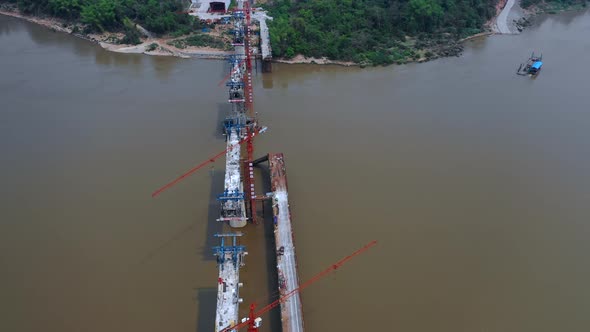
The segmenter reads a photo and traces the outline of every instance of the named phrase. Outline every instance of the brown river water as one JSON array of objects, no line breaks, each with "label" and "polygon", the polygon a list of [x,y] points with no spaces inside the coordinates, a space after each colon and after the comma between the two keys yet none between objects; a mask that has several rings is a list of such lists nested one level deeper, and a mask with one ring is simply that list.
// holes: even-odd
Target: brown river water
[{"label": "brown river water", "polygon": [[[305,280],[375,238],[380,244],[302,292],[307,331],[500,332],[587,332],[590,328],[590,96],[590,11],[549,16],[518,36],[495,36],[466,43],[464,55],[421,64],[364,69],[324,66],[275,64],[273,74],[255,76],[255,107],[268,132],[257,140],[257,156],[269,151],[285,153],[301,280]],[[218,126],[228,108],[226,88],[217,85],[228,70],[223,61],[167,58],[109,53],[88,42],[12,18],[0,17],[0,313],[0,331],[101,332],[211,331],[214,318],[217,270],[211,253],[218,209],[214,196],[222,191],[223,164],[222,160],[152,200],[150,193],[187,169],[225,148]],[[273,299],[272,256],[266,253],[271,236],[261,225],[244,229],[249,253],[242,271],[244,306],[255,300],[260,306]],[[517,67],[533,50],[544,54],[545,66],[536,80],[515,75]],[[265,331],[277,330],[277,313],[265,316]]]}]

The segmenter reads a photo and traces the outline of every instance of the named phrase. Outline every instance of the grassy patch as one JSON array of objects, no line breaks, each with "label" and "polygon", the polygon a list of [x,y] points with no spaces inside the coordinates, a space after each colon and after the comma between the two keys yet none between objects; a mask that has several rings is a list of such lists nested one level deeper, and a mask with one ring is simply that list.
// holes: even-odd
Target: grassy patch
[{"label": "grassy patch", "polygon": [[202,33],[198,34],[194,34],[188,37],[180,39],[176,39],[169,42],[167,44],[180,49],[184,49],[190,46],[201,47],[209,47],[219,49],[223,49],[227,50],[229,46],[230,50],[232,45],[229,45],[221,38]]},{"label": "grassy patch", "polygon": [[146,50],[147,52],[151,52],[157,49],[158,48],[158,44],[154,43],[151,43],[151,44],[147,46]]}]

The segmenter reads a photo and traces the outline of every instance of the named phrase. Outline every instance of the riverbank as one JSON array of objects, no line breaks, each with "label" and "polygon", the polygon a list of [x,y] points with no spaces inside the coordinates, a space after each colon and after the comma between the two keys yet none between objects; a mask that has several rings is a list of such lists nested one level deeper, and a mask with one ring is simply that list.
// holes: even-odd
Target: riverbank
[{"label": "riverbank", "polygon": [[[421,40],[414,37],[407,36],[405,42],[399,43],[401,52],[413,54],[410,56],[406,56],[396,61],[396,64],[413,63],[420,63],[434,60],[443,57],[460,56],[463,50],[463,42],[492,35],[498,33],[495,27],[496,21],[509,0],[499,0],[496,9],[496,15],[485,24],[481,32],[459,39],[454,38],[449,34],[441,34],[437,37],[433,37],[425,38]],[[300,53],[292,58],[278,58],[272,59],[276,62],[292,64],[312,64],[350,66],[359,66],[364,67],[372,64],[370,63],[357,63],[350,61],[331,60],[326,57],[320,58],[306,57]]]},{"label": "riverbank", "polygon": [[[398,52],[402,55],[393,64],[420,63],[430,61],[443,57],[460,56],[463,50],[462,42],[467,40],[484,36],[492,33],[485,31],[459,40],[455,39],[448,34],[442,34],[438,37],[428,38],[420,40],[416,38],[407,37],[405,42],[400,42]],[[336,65],[348,67],[353,66],[358,66],[362,67],[380,65],[365,61],[359,63],[348,61],[332,60],[326,57],[320,58],[306,57],[300,53],[292,58],[274,58],[273,61],[282,63],[295,64],[307,64]]]},{"label": "riverbank", "polygon": [[306,57],[300,54],[290,59],[279,58],[277,59],[273,59],[273,61],[281,63],[294,64],[309,64],[332,65],[336,65],[349,67],[352,66],[358,66],[359,64],[352,62],[343,61],[331,60],[325,57],[324,58],[320,58]]},{"label": "riverbank", "polygon": [[[520,6],[520,0],[499,0],[496,5],[496,13],[489,21],[484,24],[482,31],[460,39],[454,38],[448,34],[427,37],[421,40],[407,36],[405,42],[399,43],[399,52],[412,54],[399,59],[395,63],[399,64],[416,62],[420,63],[434,60],[443,57],[460,56],[463,50],[463,42],[496,34],[517,34],[532,24],[532,19],[539,14],[556,14],[560,12],[583,9],[583,2],[567,5],[561,3],[544,1],[525,9]],[[292,58],[279,58],[274,61],[293,64],[299,63],[306,64],[330,64],[346,66],[363,66],[371,65],[371,63],[358,63],[334,60],[326,58],[311,58],[299,54]]]},{"label": "riverbank", "polygon": [[[460,56],[463,50],[463,42],[474,39],[494,34],[516,34],[520,32],[527,26],[531,24],[530,19],[536,15],[543,13],[555,14],[555,13],[583,8],[582,2],[570,5],[542,2],[527,9],[523,9],[520,5],[520,0],[500,0],[496,6],[496,15],[484,25],[483,31],[458,40],[449,34],[441,34],[437,36],[419,39],[406,36],[406,41],[398,43],[398,50],[399,55],[395,63],[400,64],[415,62],[421,63],[443,57]],[[231,52],[218,48],[186,45],[177,42],[183,38],[155,38],[149,34],[144,34],[139,45],[122,44],[118,42],[124,36],[120,33],[83,34],[83,25],[62,20],[52,17],[45,17],[26,15],[19,12],[15,5],[0,5],[0,14],[18,18],[46,27],[54,31],[70,34],[98,44],[104,49],[112,52],[142,54],[157,56],[172,56],[182,58],[200,58],[217,59],[227,57]],[[290,58],[276,58],[272,61],[290,64],[318,64],[322,65],[357,66],[365,67],[374,64],[369,61],[359,62],[332,60],[326,57],[320,58],[306,57],[300,54]],[[219,38],[222,33],[214,31]]]},{"label": "riverbank", "polygon": [[[144,36],[139,45],[121,44],[117,41],[122,40],[123,34],[108,32],[100,34],[84,34],[79,32],[84,30],[83,25],[51,17],[34,16],[21,14],[14,5],[0,5],[0,14],[20,18],[43,26],[55,31],[66,33],[96,43],[105,49],[112,52],[142,54],[158,56],[173,56],[183,58],[210,58],[214,59],[227,57],[230,52],[217,48],[180,45],[184,48],[178,48],[177,38],[156,38]],[[395,63],[400,64],[411,62],[423,62],[433,60],[440,57],[459,56],[463,49],[461,42],[470,38],[475,38],[489,33],[485,31],[459,41],[446,34],[426,39],[409,38],[404,42],[399,44],[399,49],[402,54]],[[350,61],[331,60],[326,57],[320,58],[306,57],[302,55],[298,55],[292,58],[276,58],[272,61],[283,63],[294,64],[312,64],[349,66],[369,66],[370,62],[357,63]],[[142,27],[138,27],[141,32]]]},{"label": "riverbank", "polygon": [[0,14],[25,20],[45,27],[53,31],[65,33],[84,39],[97,44],[106,50],[119,53],[124,53],[143,54],[157,56],[173,56],[181,58],[192,58],[190,57],[216,59],[225,57],[231,53],[225,50],[209,47],[185,46],[181,49],[174,46],[176,41],[183,38],[142,38],[140,44],[136,45],[116,43],[123,37],[123,33],[109,32],[97,34],[85,34],[78,32],[83,30],[80,25],[53,17],[45,17],[28,15],[22,14],[15,6],[3,5],[0,8]]},{"label": "riverbank", "polygon": [[560,2],[551,2],[543,1],[525,8],[521,7],[521,0],[507,0],[501,11],[496,17],[491,25],[492,32],[496,34],[517,34],[523,31],[524,29],[532,24],[531,20],[535,17],[541,14],[557,14],[563,12],[579,10],[586,8],[585,1],[583,0],[576,3],[568,4],[564,4]]},{"label": "riverbank", "polygon": [[[156,38],[144,36],[138,45],[121,44],[117,42],[124,36],[120,33],[84,34],[80,33],[83,29],[80,24],[69,22],[52,17],[44,17],[25,15],[19,12],[16,6],[5,5],[0,7],[0,14],[20,18],[46,27],[54,31],[71,34],[77,37],[96,43],[105,49],[112,52],[142,54],[158,56],[173,56],[183,58],[223,58],[231,53],[221,49],[206,47],[199,47],[182,45],[183,48],[178,48],[177,38]],[[400,55],[396,63],[400,64],[412,62],[427,62],[441,57],[460,56],[463,50],[462,41],[476,38],[490,34],[490,31],[484,31],[460,40],[456,40],[448,34],[442,34],[436,37],[420,39],[408,37],[405,42],[398,44]],[[276,58],[272,61],[283,63],[294,64],[312,64],[349,66],[365,66],[372,65],[371,61],[359,62],[332,60],[326,57],[320,58],[306,57],[302,55],[297,55],[292,58]]]}]

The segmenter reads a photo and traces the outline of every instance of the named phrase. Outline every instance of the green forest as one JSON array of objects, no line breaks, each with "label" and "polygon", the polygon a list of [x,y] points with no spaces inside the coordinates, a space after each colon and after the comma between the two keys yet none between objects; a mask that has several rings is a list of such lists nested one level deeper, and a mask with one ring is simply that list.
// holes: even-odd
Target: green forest
[{"label": "green forest", "polygon": [[[330,59],[375,65],[397,63],[440,56],[458,55],[462,50],[457,40],[482,31],[485,23],[494,16],[497,0],[269,0],[264,6],[274,19],[269,22],[272,49],[275,57],[290,58],[298,54],[310,57],[326,57]],[[0,0],[17,4],[24,13],[53,15],[67,20],[85,23],[87,32],[96,31],[124,31],[126,36],[121,43],[139,43],[139,33],[134,25],[138,23],[148,30],[158,34],[168,34],[176,37],[198,30],[199,22],[188,15],[181,13],[187,1],[175,0]],[[574,3],[585,4],[587,0],[522,0],[522,6],[528,6],[543,3],[556,4],[565,9]]]},{"label": "green forest", "polygon": [[415,56],[416,42],[409,44],[406,36],[415,37],[418,43],[422,40],[437,38],[456,39],[480,32],[485,22],[494,16],[496,0],[298,0],[274,0],[273,5],[268,8],[274,20],[269,23],[274,55],[281,57],[290,57],[297,54],[314,57],[325,56],[332,59],[379,64],[391,63]]},{"label": "green forest", "polygon": [[[441,55],[457,55],[460,51],[460,45],[455,44],[457,40],[483,31],[484,24],[495,15],[495,6],[499,0],[272,0],[271,4],[266,6],[274,20],[269,23],[272,47],[274,56],[289,58],[299,53],[309,57],[326,57],[330,59],[376,64],[401,63],[411,59]],[[575,4],[585,6],[587,0],[521,0],[524,7],[542,3],[550,8],[575,8]]]},{"label": "green forest", "polygon": [[16,3],[21,11],[30,14],[44,14],[51,15],[65,19],[79,21],[88,25],[89,29],[93,31],[108,31],[126,29],[131,39],[136,39],[135,32],[130,21],[140,24],[149,31],[160,34],[168,33],[183,34],[190,32],[195,25],[190,15],[182,14],[183,8],[183,2],[178,0],[12,0],[7,2]]}]

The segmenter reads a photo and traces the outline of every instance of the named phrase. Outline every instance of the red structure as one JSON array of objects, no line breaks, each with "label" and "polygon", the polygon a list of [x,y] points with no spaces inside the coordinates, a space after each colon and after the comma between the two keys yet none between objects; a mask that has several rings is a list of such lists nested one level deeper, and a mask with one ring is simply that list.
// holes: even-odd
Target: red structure
[{"label": "red structure", "polygon": [[[246,0],[244,3],[244,7],[246,22],[244,44],[246,72],[245,75],[244,89],[246,102],[245,105],[248,116],[255,122],[255,128],[257,125],[253,106],[252,65],[252,51],[250,43],[251,31],[251,10],[250,1]],[[254,192],[254,179],[252,162],[254,158],[254,145],[252,131],[247,128],[247,156],[244,169],[244,176],[246,188],[245,193],[249,203],[251,222],[257,224],[256,196]]]},{"label": "red structure", "polygon": [[246,326],[249,326],[248,332],[257,332],[258,328],[255,325],[255,319],[265,313],[271,310],[278,305],[286,300],[290,297],[308,287],[320,279],[340,268],[343,264],[377,244],[377,240],[373,240],[361,248],[330,266],[287,294],[264,307],[259,312],[254,312],[255,305],[250,305],[250,310],[249,317],[239,324],[232,326],[228,326],[219,332],[228,332],[234,330],[238,330]]},{"label": "red structure", "polygon": [[[175,185],[182,180],[186,178],[205,166],[216,161],[220,157],[224,156],[228,149],[226,149],[211,157],[207,160],[201,163],[187,171],[183,174],[172,181],[161,187],[157,190],[153,192],[151,196],[155,197],[164,191],[170,188]],[[241,140],[235,145],[231,148],[239,148],[240,145],[250,140],[259,134],[263,134],[264,130],[257,130],[253,133],[249,133],[247,137]]]},{"label": "red structure", "polygon": [[256,317],[255,310],[256,306],[253,302],[250,306],[248,321],[248,332],[257,332],[259,331],[258,327],[258,322],[256,322]]},{"label": "red structure", "polygon": [[246,129],[247,157],[243,164],[244,188],[244,193],[248,200],[249,207],[251,219],[251,223],[257,224],[258,222],[256,216],[256,204],[255,183],[254,178],[253,157],[253,153],[254,147],[252,142],[254,136],[251,135],[250,129],[247,126]]},{"label": "red structure", "polygon": [[[263,132],[262,128],[258,126],[253,104],[253,89],[252,60],[253,50],[251,46],[251,14],[252,10],[250,2],[247,0],[243,2],[243,8],[234,10],[237,12],[242,12],[245,23],[243,27],[243,34],[244,58],[239,62],[238,67],[245,64],[245,70],[243,80],[244,97],[240,99],[230,99],[229,102],[236,104],[244,103],[245,113],[249,119],[248,125],[245,126],[246,133],[246,137],[239,142],[240,145],[246,142],[246,150],[247,154],[242,161],[243,165],[243,169],[244,192],[249,216],[252,223],[257,223],[257,197],[254,190],[255,183],[253,166],[252,162],[254,158],[254,137],[258,134]],[[153,198],[188,176],[224,155],[229,150],[226,149],[193,168],[171,182],[152,193]],[[209,11],[226,11],[225,3],[220,1],[210,2]],[[219,85],[223,84],[235,71],[231,71]]]}]

